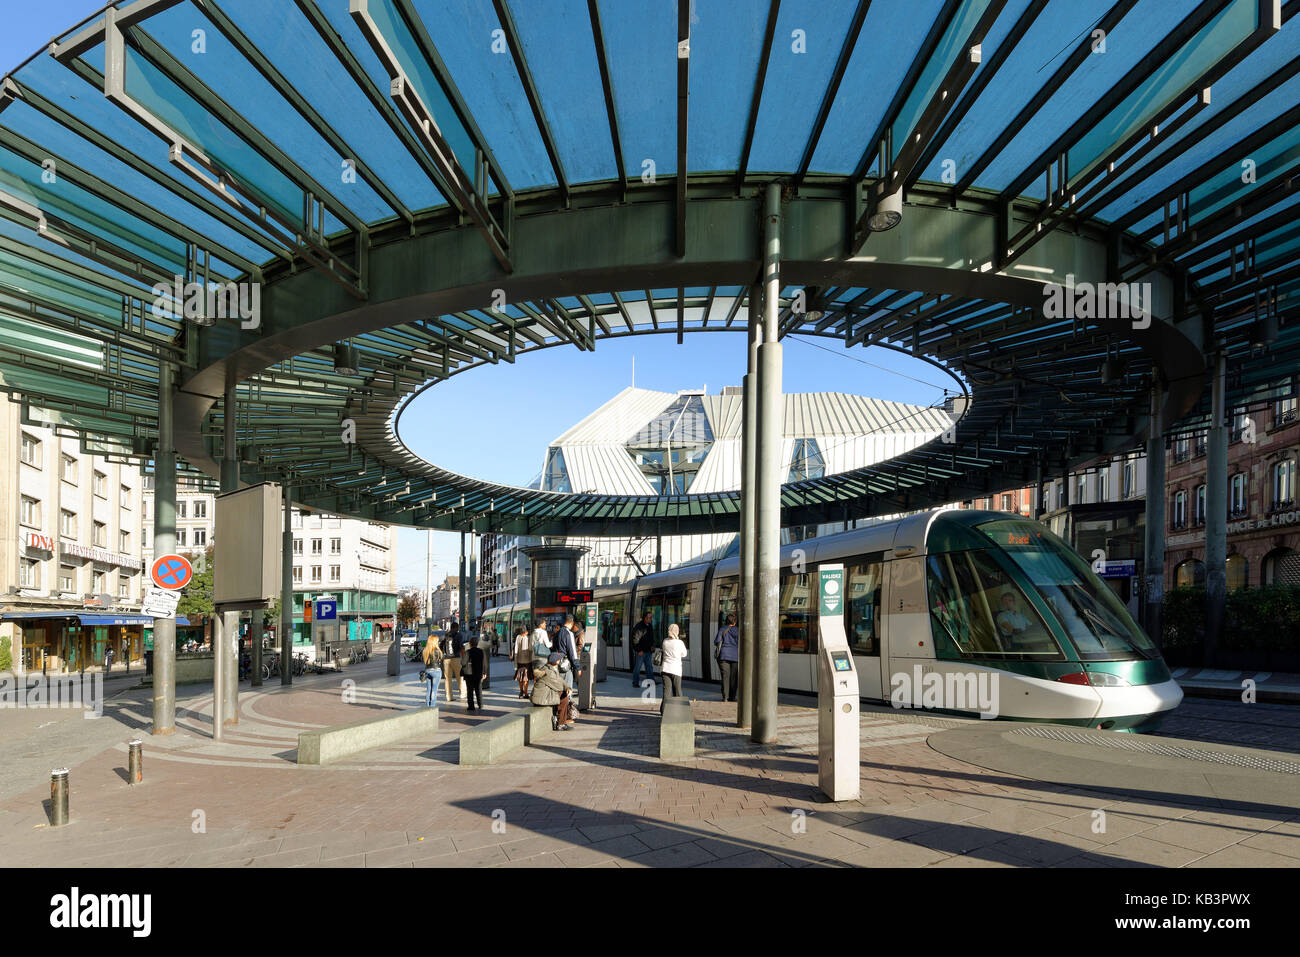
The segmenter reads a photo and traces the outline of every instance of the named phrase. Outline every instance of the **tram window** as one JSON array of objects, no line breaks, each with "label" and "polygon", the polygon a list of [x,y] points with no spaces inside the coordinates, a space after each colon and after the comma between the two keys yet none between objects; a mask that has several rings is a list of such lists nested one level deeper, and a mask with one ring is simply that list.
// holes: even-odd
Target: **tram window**
[{"label": "tram window", "polygon": [[847,572],[845,619],[846,634],[851,648],[854,654],[876,657],[880,654],[880,636],[883,565],[880,559],[871,560],[863,558],[847,564]]},{"label": "tram window", "polygon": [[939,652],[955,650],[961,657],[1063,657],[1045,624],[1008,572],[999,566],[987,550],[972,550],[931,555],[927,560],[927,576],[932,629]]},{"label": "tram window", "polygon": [[621,598],[600,603],[599,608],[601,624],[600,633],[600,640],[606,647],[617,647],[622,645],[622,634],[624,619],[625,600]]},{"label": "tram window", "polygon": [[656,647],[660,647],[667,636],[668,625],[676,623],[679,627],[679,638],[690,648],[690,626],[692,610],[691,605],[693,588],[688,586],[683,588],[661,590],[650,594],[638,601],[640,613],[638,620],[648,612],[653,616],[651,625]]},{"label": "tram window", "polygon": [[981,524],[980,530],[991,537],[1026,575],[1035,589],[1045,598],[1081,656],[1086,659],[1153,657],[1158,653],[1150,639],[1132,620],[1124,606],[1115,595],[1091,570],[1087,563],[1068,545],[1036,523],[1009,521]]},{"label": "tram window", "polygon": [[810,576],[806,574],[791,574],[787,572],[781,577],[781,586],[778,649],[780,653],[793,654],[812,653],[816,631],[815,609],[810,600]]},{"label": "tram window", "polygon": [[[736,613],[738,622],[741,616],[738,602],[739,594],[739,581],[737,577],[716,580],[714,585],[717,595],[717,604],[718,612],[714,627],[713,635],[725,627],[726,619],[729,614]],[[711,641],[713,636],[709,636]]]}]

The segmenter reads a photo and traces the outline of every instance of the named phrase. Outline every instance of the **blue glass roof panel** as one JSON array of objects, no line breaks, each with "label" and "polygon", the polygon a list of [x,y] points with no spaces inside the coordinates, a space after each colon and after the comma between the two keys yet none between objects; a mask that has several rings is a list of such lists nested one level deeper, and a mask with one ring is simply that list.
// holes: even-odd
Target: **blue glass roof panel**
[{"label": "blue glass roof panel", "polygon": [[676,170],[676,93],[677,13],[675,0],[648,0],[638,6],[635,16],[627,16],[627,8],[617,0],[598,0],[614,99],[618,116],[625,163],[629,177],[645,178],[651,175],[673,175]]},{"label": "blue glass roof panel", "polygon": [[[696,6],[690,29],[687,165],[691,172],[738,170],[745,139],[753,90],[759,71],[769,4],[764,0],[714,0]],[[773,57],[784,56],[790,46],[774,38]]]}]

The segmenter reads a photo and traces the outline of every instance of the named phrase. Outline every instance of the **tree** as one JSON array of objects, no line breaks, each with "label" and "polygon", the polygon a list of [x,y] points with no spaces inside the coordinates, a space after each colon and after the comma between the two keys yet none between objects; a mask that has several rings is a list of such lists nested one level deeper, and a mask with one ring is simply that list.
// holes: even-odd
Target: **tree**
[{"label": "tree", "polygon": [[396,612],[396,618],[405,625],[419,620],[422,616],[422,603],[416,595],[409,594],[402,597]]},{"label": "tree", "polygon": [[183,591],[177,609],[177,614],[193,621],[197,618],[204,618],[212,616],[214,612],[213,597],[213,546],[208,546],[202,556],[201,562],[195,555],[187,555],[195,568],[192,579]]}]

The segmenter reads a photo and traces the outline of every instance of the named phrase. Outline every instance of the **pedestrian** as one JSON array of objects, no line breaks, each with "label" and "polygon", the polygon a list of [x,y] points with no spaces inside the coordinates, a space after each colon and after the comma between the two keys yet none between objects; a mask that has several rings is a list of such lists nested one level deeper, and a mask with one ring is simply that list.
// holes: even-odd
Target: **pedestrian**
[{"label": "pedestrian", "polygon": [[445,656],[432,635],[427,638],[423,654],[427,684],[426,707],[436,707],[438,688],[443,676],[443,664]]},{"label": "pedestrian", "polygon": [[570,698],[568,689],[559,671],[558,665],[562,658],[559,653],[553,653],[534,670],[534,685],[531,697],[532,704],[539,706],[551,706],[553,710],[552,723],[552,730],[571,730],[571,721],[565,720],[571,717],[571,708],[567,707]]},{"label": "pedestrian", "polygon": [[561,669],[567,686],[572,690],[575,686],[575,678],[578,670],[579,660],[573,631],[576,627],[574,615],[566,615],[558,633],[558,642],[554,650],[561,654],[568,666],[566,670],[562,665]]},{"label": "pedestrian", "polygon": [[459,700],[463,673],[462,655],[464,647],[457,624],[453,622],[444,640],[444,657],[443,661],[444,677],[447,681],[446,691],[449,704],[454,699]]},{"label": "pedestrian", "polygon": [[653,680],[654,673],[653,654],[654,646],[652,621],[653,613],[647,610],[643,616],[642,620],[633,626],[630,637],[630,642],[634,660],[632,682],[634,686],[638,686],[638,679],[643,667],[647,676]]},{"label": "pedestrian", "polygon": [[717,649],[721,675],[721,688],[724,701],[735,701],[739,677],[738,662],[739,633],[737,625],[737,615],[733,612],[726,616],[724,628],[720,629],[714,641],[715,648]]},{"label": "pedestrian", "polygon": [[114,651],[111,645],[107,645],[104,654],[104,664],[103,671],[108,672],[111,667],[114,655]]},{"label": "pedestrian", "polygon": [[689,656],[686,645],[679,637],[679,626],[674,622],[668,626],[668,635],[662,646],[662,656],[661,675],[663,682],[663,696],[659,713],[663,713],[663,701],[670,697],[681,697],[682,662]]},{"label": "pedestrian", "polygon": [[539,665],[547,660],[553,649],[544,618],[538,617],[536,621],[536,625],[532,634],[532,643],[534,663]]},{"label": "pedestrian", "polygon": [[497,656],[501,636],[494,624],[491,642],[491,653],[493,657]]},{"label": "pedestrian", "polygon": [[479,637],[472,637],[469,641],[464,671],[464,676],[467,688],[467,711],[471,712],[483,710],[482,694],[480,686],[486,669],[487,657]]},{"label": "pedestrian", "polygon": [[532,645],[525,625],[520,625],[516,630],[514,641],[510,653],[510,659],[514,662],[516,669],[515,677],[519,687],[519,698],[528,698],[533,658]]}]

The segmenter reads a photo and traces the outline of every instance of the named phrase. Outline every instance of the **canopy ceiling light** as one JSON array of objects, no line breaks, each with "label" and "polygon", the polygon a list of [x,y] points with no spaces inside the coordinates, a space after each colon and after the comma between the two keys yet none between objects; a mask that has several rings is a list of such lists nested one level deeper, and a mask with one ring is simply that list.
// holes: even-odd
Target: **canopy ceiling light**
[{"label": "canopy ceiling light", "polygon": [[902,190],[899,189],[881,198],[868,222],[870,229],[876,232],[886,231],[895,227],[902,221]]},{"label": "canopy ceiling light", "polygon": [[359,375],[359,367],[357,350],[351,343],[341,342],[334,345],[334,371],[339,374],[346,375]]}]

